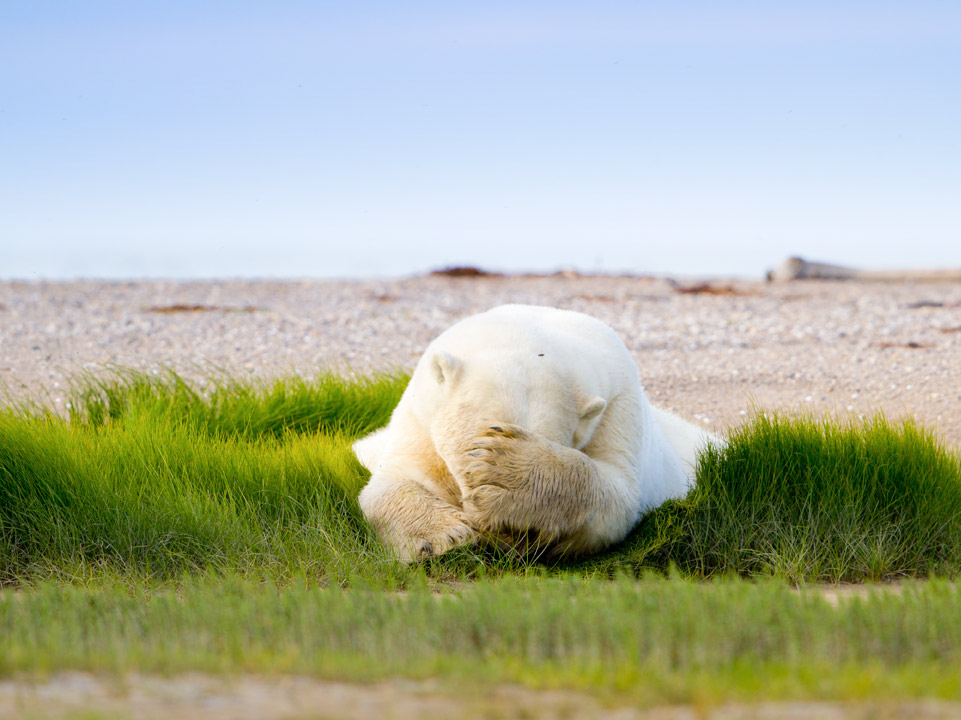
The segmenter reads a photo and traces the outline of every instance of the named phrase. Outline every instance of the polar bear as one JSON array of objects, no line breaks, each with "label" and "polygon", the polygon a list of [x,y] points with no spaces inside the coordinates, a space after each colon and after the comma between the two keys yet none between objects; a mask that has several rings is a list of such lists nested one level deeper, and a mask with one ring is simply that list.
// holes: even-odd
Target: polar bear
[{"label": "polar bear", "polygon": [[506,305],[461,320],[437,337],[426,349],[386,427],[354,443],[356,457],[373,474],[359,495],[359,506],[376,531],[403,561],[419,560],[480,539],[507,541],[522,537],[527,545],[566,559],[593,553],[623,539],[646,512],[669,499],[683,497],[693,485],[697,452],[716,438],[684,420],[648,404],[633,357],[611,327],[582,313],[540,306]]}]

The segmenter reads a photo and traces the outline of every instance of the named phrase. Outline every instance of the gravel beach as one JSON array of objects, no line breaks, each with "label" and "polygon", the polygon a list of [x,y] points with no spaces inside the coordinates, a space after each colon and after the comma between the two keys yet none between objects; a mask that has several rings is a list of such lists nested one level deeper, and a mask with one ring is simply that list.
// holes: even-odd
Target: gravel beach
[{"label": "gravel beach", "polygon": [[846,282],[809,280],[784,283],[675,280],[658,278],[557,275],[545,277],[507,276],[456,277],[434,276],[372,281],[268,281],[0,282],[0,372],[8,401],[32,396],[61,409],[69,400],[67,389],[78,374],[125,366],[156,372],[167,366],[198,380],[223,372],[242,378],[269,378],[294,373],[309,377],[328,370],[344,374],[411,369],[428,342],[456,320],[499,304],[513,302],[551,305],[594,314],[615,328],[634,355],[651,401],[721,433],[742,422],[756,409],[858,417],[882,411],[890,418],[914,417],[952,447],[961,448],[961,282]]}]

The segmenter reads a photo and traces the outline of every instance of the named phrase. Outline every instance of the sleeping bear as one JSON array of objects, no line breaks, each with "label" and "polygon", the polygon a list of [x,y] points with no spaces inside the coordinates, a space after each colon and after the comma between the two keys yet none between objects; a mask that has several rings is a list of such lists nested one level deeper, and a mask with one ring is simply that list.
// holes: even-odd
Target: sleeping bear
[{"label": "sleeping bear", "polygon": [[697,453],[717,438],[678,417],[648,404],[634,359],[612,328],[590,315],[546,307],[507,304],[459,321],[429,344],[387,426],[354,443],[354,452],[372,476],[359,495],[360,508],[377,532],[402,561],[419,560],[477,540],[524,544],[563,559],[591,554],[623,539],[645,513],[668,499],[683,497],[693,485]]}]

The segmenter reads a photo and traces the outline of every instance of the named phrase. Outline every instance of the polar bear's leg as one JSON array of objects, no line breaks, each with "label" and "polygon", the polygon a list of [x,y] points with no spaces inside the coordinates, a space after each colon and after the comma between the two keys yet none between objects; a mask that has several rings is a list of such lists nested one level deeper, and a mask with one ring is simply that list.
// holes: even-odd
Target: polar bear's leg
[{"label": "polar bear's leg", "polygon": [[679,458],[687,476],[692,483],[695,479],[698,455],[710,445],[720,446],[724,443],[720,438],[676,415],[652,405],[651,411],[665,438]]},{"label": "polar bear's leg", "polygon": [[391,546],[401,561],[410,562],[441,554],[455,547],[473,541],[476,536],[463,511],[440,498],[422,483],[385,472],[376,472],[358,497],[362,511],[384,542]]}]

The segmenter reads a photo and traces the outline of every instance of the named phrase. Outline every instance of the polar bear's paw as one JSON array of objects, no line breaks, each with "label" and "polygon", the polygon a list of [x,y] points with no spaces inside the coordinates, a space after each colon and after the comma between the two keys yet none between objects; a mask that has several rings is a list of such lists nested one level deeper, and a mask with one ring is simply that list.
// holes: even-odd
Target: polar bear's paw
[{"label": "polar bear's paw", "polygon": [[359,504],[366,517],[382,540],[391,547],[400,560],[408,563],[444,553],[453,548],[476,540],[477,535],[464,510],[443,500],[427,487],[415,481],[401,481],[375,476],[359,495]]},{"label": "polar bear's paw", "polygon": [[463,498],[463,509],[471,524],[483,533],[535,533],[540,545],[555,542],[573,533],[585,522],[597,482],[596,471],[589,458],[573,448],[559,445],[538,434],[512,424],[491,425],[475,438],[466,454],[469,459],[462,476],[466,491]]},{"label": "polar bear's paw", "polygon": [[542,455],[547,451],[545,439],[516,425],[505,423],[491,426],[474,438],[467,453],[468,459],[464,472],[464,480],[467,487],[474,490],[484,486],[492,486],[506,490],[517,490],[526,484],[527,477],[536,461],[538,455]]},{"label": "polar bear's paw", "polygon": [[440,555],[456,547],[470,543],[476,539],[476,533],[462,513],[452,512],[448,522],[442,524],[436,523],[430,528],[420,528],[416,535],[396,539],[393,544],[400,560],[404,562],[417,562],[431,557]]},{"label": "polar bear's paw", "polygon": [[535,468],[554,465],[550,444],[545,439],[518,426],[506,423],[491,426],[475,437],[467,454],[468,460],[463,475],[464,484],[467,488],[463,501],[464,510],[471,523],[481,532],[493,532],[534,529],[537,525],[538,506],[542,501],[538,485],[532,482]]}]

